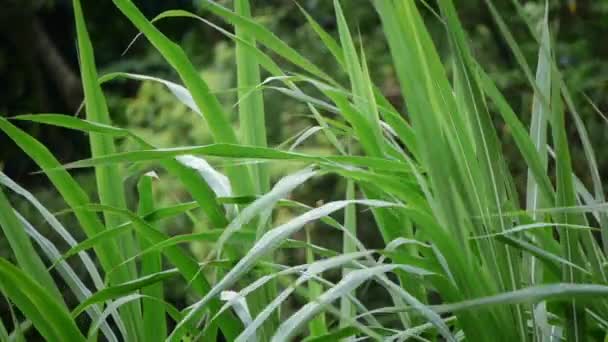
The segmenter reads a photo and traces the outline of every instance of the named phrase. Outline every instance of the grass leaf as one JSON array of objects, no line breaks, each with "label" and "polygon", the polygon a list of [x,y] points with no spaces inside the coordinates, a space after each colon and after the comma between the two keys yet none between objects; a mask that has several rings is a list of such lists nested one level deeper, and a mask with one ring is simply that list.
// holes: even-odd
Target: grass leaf
[{"label": "grass leaf", "polygon": [[52,341],[85,341],[84,337],[80,332],[64,306],[51,294],[41,285],[37,283],[18,268],[3,259],[0,259],[0,286],[9,299],[30,319],[35,327],[45,339]]}]

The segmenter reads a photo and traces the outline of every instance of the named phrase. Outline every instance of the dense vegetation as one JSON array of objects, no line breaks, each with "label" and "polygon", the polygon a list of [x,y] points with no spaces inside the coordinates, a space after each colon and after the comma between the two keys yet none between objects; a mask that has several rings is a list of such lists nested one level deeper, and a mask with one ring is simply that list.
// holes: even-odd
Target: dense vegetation
[{"label": "dense vegetation", "polygon": [[[310,341],[342,339],[516,341],[605,340],[608,312],[605,264],[608,251],[608,222],[600,167],[581,112],[600,111],[581,94],[582,85],[572,90],[551,29],[548,6],[524,7],[514,0],[515,13],[533,42],[520,48],[497,6],[486,0],[488,13],[525,86],[501,92],[501,78],[489,74],[452,1],[441,0],[431,6],[424,1],[372,0],[362,16],[378,25],[377,31],[362,37],[337,0],[332,3],[334,35],[303,8],[299,8],[317,42],[309,45],[327,51],[323,58],[308,58],[255,20],[248,0],[235,0],[233,10],[211,1],[202,1],[203,17],[186,10],[166,10],[150,21],[130,0],[113,0],[113,4],[139,32],[135,44],[145,39],[180,78],[178,82],[134,72],[109,72],[99,77],[85,15],[89,9],[73,0],[85,118],[54,113],[26,114],[0,119],[0,131],[34,161],[68,207],[59,213],[49,211],[33,194],[0,172],[0,225],[12,259],[0,258],[0,289],[11,305],[0,326],[1,340],[32,338],[36,334],[53,341],[96,339],[138,341],[182,340],[279,341],[300,337]],[[178,18],[209,26],[234,44],[236,88],[213,89],[214,75],[200,72],[184,49],[159,30],[161,23]],[[24,121],[88,133],[90,148],[89,158],[65,163],[20,126]],[[280,98],[296,103],[303,114],[291,139],[275,141],[282,124],[272,115]],[[145,81],[136,100],[109,106],[103,87],[123,79]],[[290,195],[308,184],[326,179],[345,185],[330,193]],[[514,111],[512,97],[523,91],[534,94],[526,111]],[[378,86],[376,70],[389,64],[396,81]],[[378,62],[368,60],[368,42],[375,57],[382,41],[391,52]],[[93,169],[95,178],[76,178],[75,170]],[[149,112],[163,114],[165,122],[155,126]],[[526,48],[536,50],[535,68],[528,62]],[[34,216],[51,230],[39,230],[29,217]],[[382,241],[375,246],[367,241],[369,236]],[[14,209],[27,205],[35,214]],[[340,244],[327,243],[336,235]],[[185,232],[167,228],[176,224]],[[230,111],[239,116],[234,125]]]}]

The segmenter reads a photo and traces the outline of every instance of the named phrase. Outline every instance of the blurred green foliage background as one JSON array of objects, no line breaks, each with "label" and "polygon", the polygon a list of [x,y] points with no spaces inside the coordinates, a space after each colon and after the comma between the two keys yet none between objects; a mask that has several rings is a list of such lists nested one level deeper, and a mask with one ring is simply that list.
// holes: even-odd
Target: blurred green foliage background
[{"label": "blurred green foliage background", "polygon": [[[0,0],[0,114],[7,116],[25,113],[77,113],[82,99],[78,69],[71,0]],[[596,150],[600,170],[608,170],[608,137],[606,124],[588,100],[604,111],[608,110],[608,0],[550,0],[549,4],[551,23],[555,35],[557,56]],[[114,124],[131,129],[160,146],[172,146],[205,144],[212,141],[202,119],[177,101],[164,87],[158,83],[123,80],[104,84]],[[100,73],[123,71],[149,75],[176,81],[176,76],[144,39],[139,39],[123,56],[123,52],[137,33],[130,23],[114,8],[112,2],[90,0],[83,3]],[[169,19],[158,23],[161,30],[183,46],[210,86],[220,94],[227,111],[235,117],[235,50],[233,44],[220,33],[200,22],[184,19]],[[492,18],[483,0],[455,1],[479,59],[505,92],[513,107],[527,113],[532,101],[531,91]],[[336,70],[335,65],[293,1],[275,0],[254,0],[252,5],[256,19],[328,72]],[[342,1],[345,13],[358,32],[360,44],[365,48],[374,80],[395,105],[403,110],[396,78],[389,62],[390,56],[382,34],[379,20],[371,5],[365,0]],[[0,136],[0,169],[32,192],[51,210],[61,211],[65,205],[37,171],[33,163],[4,136]],[[276,146],[313,124],[306,106],[272,90],[264,92],[270,145]],[[48,146],[62,162],[87,158],[89,149],[85,134],[53,127],[23,124],[28,131]],[[537,47],[510,0],[496,2],[531,65],[535,64]],[[296,194],[301,201],[312,204],[321,199],[327,201],[342,197],[344,184],[337,183],[337,178],[326,177],[310,183]],[[167,9],[179,8],[188,10],[221,23],[203,10],[197,0],[134,1],[149,18]],[[328,0],[299,0],[300,4],[326,29],[337,37],[332,2]],[[161,204],[187,199],[185,192],[169,180],[163,180],[156,191]],[[163,228],[174,234],[192,230],[192,223],[186,217],[172,222]],[[543,1],[522,1],[527,15],[539,19],[544,10]],[[428,23],[437,42],[445,41],[442,24],[427,10]],[[319,134],[306,142],[303,147],[323,152],[329,146]],[[515,160],[518,156],[510,141],[509,131],[503,128],[501,132],[506,154]],[[176,304],[187,302],[182,286],[177,284],[167,294]],[[366,224],[360,224],[362,241],[372,246],[380,244],[380,238],[365,231]],[[582,165],[583,152],[572,134],[573,166]],[[87,181],[93,175],[86,170],[79,170],[78,175],[81,184],[93,193],[93,182]],[[320,244],[337,247],[340,239],[337,233],[335,238],[325,235]],[[44,220],[31,213],[27,218],[44,233]],[[28,213],[27,205],[14,198],[13,205],[23,213]],[[0,256],[7,257],[7,242],[0,236]],[[525,168],[522,162],[520,170],[520,186],[524,185]],[[127,178],[125,182],[135,189],[135,179]],[[63,215],[62,219],[70,225],[70,215]],[[190,246],[194,253],[205,246]],[[290,214],[278,212],[277,220]],[[222,5],[231,6],[231,1],[221,0]],[[133,148],[123,141],[123,149]],[[275,176],[285,171],[274,169]],[[3,302],[0,312],[7,313]],[[302,258],[296,254],[284,258]]]}]

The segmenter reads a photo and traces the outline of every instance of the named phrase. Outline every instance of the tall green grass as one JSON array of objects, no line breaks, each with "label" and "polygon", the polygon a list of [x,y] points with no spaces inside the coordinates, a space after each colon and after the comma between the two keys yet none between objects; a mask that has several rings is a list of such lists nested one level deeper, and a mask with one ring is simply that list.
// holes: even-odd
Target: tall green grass
[{"label": "tall green grass", "polygon": [[[539,50],[534,73],[491,0],[485,1],[535,96],[529,112],[517,114],[472,52],[452,0],[437,1],[438,12],[427,16],[444,26],[451,58],[442,61],[424,21],[425,2],[398,0],[373,0],[369,6],[377,11],[407,110],[396,110],[373,82],[364,48],[355,37],[338,0],[333,0],[338,34],[335,38],[302,9],[304,17],[342,70],[330,70],[311,62],[253,19],[254,9],[247,0],[234,0],[234,11],[210,1],[202,1],[210,16],[203,18],[182,10],[168,11],[148,20],[130,0],[112,1],[179,75],[182,85],[146,75],[119,73],[98,77],[81,2],[73,0],[87,119],[58,114],[23,115],[0,121],[0,129],[37,163],[74,214],[87,238],[79,241],[30,193],[0,173],[0,225],[17,263],[0,260],[0,290],[22,315],[0,325],[1,340],[16,340],[33,328],[47,340],[172,341],[206,340],[279,341],[300,338],[310,341],[353,340],[587,341],[607,339],[608,319],[606,264],[607,208],[594,152],[556,61],[547,14],[538,23],[523,17]],[[183,103],[202,116],[215,142],[205,146],[159,147],[128,130],[113,126],[101,85],[119,76],[161,82]],[[238,130],[183,50],[154,26],[155,21],[188,16],[218,30],[236,45],[236,69],[238,84]],[[264,95],[269,90],[305,103],[318,125],[300,135],[291,149],[266,145]],[[18,119],[83,131],[90,135],[91,158],[61,165],[48,148],[14,124]],[[153,173],[138,174],[138,203],[126,203],[125,164],[158,165],[181,183],[194,200],[159,208],[154,200],[155,183],[164,181]],[[344,199],[311,207],[287,197],[294,189],[324,175],[335,174],[347,183]],[[60,251],[10,205],[6,192],[22,195],[71,247]],[[313,239],[294,240],[292,236],[317,220],[342,233],[342,250],[331,250],[315,245]],[[169,236],[158,229],[158,223],[196,210],[206,214],[203,232]],[[506,126],[527,168],[525,193],[520,193],[495,124]],[[357,210],[372,209],[375,230],[386,243],[382,250],[367,249],[357,235]],[[191,306],[177,308],[165,299],[166,280],[180,276],[197,298]],[[574,130],[583,145],[592,188],[588,188],[573,171],[568,130]],[[100,203],[93,202],[69,173],[74,168],[94,168]],[[324,134],[336,153],[316,156],[298,151],[297,144],[313,134]],[[392,304],[371,309],[360,291],[372,284],[384,291]],[[275,258],[277,250],[303,248],[307,259],[303,265],[282,265]],[[293,163],[303,169],[271,183],[268,167],[272,163]],[[78,255],[95,287],[89,289],[66,261]],[[179,246],[191,242],[209,243],[206,257],[199,260]],[[282,224],[272,223],[273,211],[287,205],[299,214]],[[67,306],[59,288],[64,282],[80,303],[75,309]],[[114,142],[117,137],[131,139],[141,147],[137,150],[118,151]],[[218,18],[234,26],[234,34],[213,23]],[[220,170],[209,164],[208,158],[229,161]],[[288,300],[293,297],[304,303],[289,313]],[[343,223],[333,218],[333,212],[345,211]],[[341,272],[337,283],[326,276],[332,271]],[[270,56],[281,57],[283,67]],[[524,16],[519,1],[513,3]]]}]

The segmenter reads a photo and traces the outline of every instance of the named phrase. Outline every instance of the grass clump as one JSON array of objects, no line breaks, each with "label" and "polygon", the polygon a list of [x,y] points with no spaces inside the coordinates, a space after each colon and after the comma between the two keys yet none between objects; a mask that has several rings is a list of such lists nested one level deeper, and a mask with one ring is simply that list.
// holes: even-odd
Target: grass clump
[{"label": "grass clump", "polygon": [[[211,1],[204,3],[208,12],[234,26],[234,33],[189,12],[172,9],[149,21],[130,0],[112,1],[180,76],[182,85],[150,76],[119,73],[98,77],[93,52],[80,2],[73,0],[87,119],[57,114],[26,115],[0,120],[0,129],[37,163],[76,217],[87,238],[77,243],[63,225],[25,190],[1,174],[0,223],[17,263],[0,260],[0,289],[26,319],[13,322],[13,333],[2,323],[0,337],[7,340],[18,338],[30,324],[46,339],[66,341],[93,339],[138,341],[189,340],[284,341],[298,337],[311,341],[346,339],[511,341],[604,340],[608,314],[605,263],[608,242],[605,197],[592,146],[555,59],[547,15],[538,23],[526,21],[539,48],[535,74],[490,0],[485,1],[528,81],[535,97],[530,113],[515,113],[484,68],[476,61],[452,0],[438,0],[433,19],[443,24],[451,52],[448,63],[440,58],[420,12],[427,9],[423,1],[371,0],[386,38],[406,109],[397,110],[373,82],[364,51],[358,44],[338,1],[333,0],[339,37],[334,37],[303,10],[304,16],[342,70],[330,71],[314,64],[254,20],[248,0],[235,0],[233,11]],[[113,126],[101,85],[119,76],[161,82],[181,102],[202,116],[215,142],[204,146],[158,147],[129,130]],[[171,17],[192,17],[216,28],[236,44],[239,130],[235,129],[219,101],[183,51],[154,25]],[[264,94],[292,97],[306,105],[317,124],[300,135],[291,148],[267,146]],[[91,158],[61,165],[47,148],[13,124],[14,120],[26,120],[88,132],[91,144]],[[126,203],[124,177],[153,164],[180,182],[194,200],[158,208],[154,200],[155,173],[136,172],[139,201],[133,205]],[[311,207],[287,197],[293,190],[312,179],[330,174],[345,180],[347,187],[342,199]],[[24,195],[71,248],[61,252],[13,209],[3,193],[10,190]],[[517,188],[494,123],[499,121],[507,127],[527,168],[526,189]],[[330,250],[292,237],[319,219],[343,236],[342,250]],[[573,172],[566,126],[568,114],[584,147],[592,188],[588,188]],[[375,231],[385,240],[383,249],[367,249],[357,235],[357,211],[371,208]],[[181,277],[197,299],[191,306],[177,308],[165,299],[163,287],[173,277]],[[205,228],[202,232],[169,236],[157,228],[157,222],[186,214]],[[94,168],[100,203],[92,201],[68,172],[75,168]],[[297,145],[313,134],[324,134],[335,153],[322,155],[300,152]],[[390,305],[372,310],[356,290],[375,283],[390,299]],[[306,263],[288,266],[277,261],[276,252],[294,248],[305,249]],[[293,163],[302,169],[271,184],[268,167],[273,163]],[[79,255],[95,288],[89,288],[65,260]],[[74,309],[67,305],[52,277],[62,278],[80,302]],[[191,242],[207,242],[206,257],[198,260],[178,245]],[[280,224],[273,222],[273,211],[288,205],[300,214]],[[120,152],[114,144],[117,137],[131,139],[139,148]],[[304,303],[287,315],[287,300],[296,297]],[[76,322],[85,312],[89,319],[85,326]],[[340,211],[345,213],[342,223],[331,215]],[[226,161],[222,168],[209,164],[211,160]],[[530,128],[523,125],[523,116],[531,116]],[[205,214],[204,222],[191,212],[198,210]],[[336,280],[327,276],[332,270],[342,275]],[[94,253],[99,265],[93,264],[88,253]],[[283,59],[279,65],[270,55]]]}]

